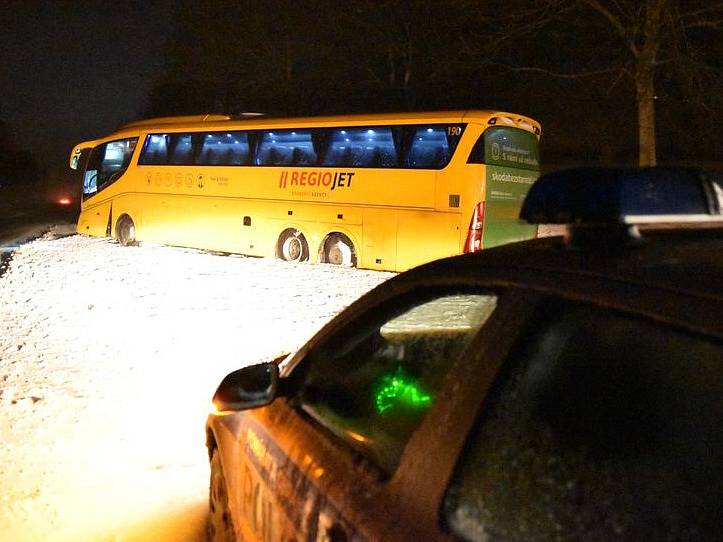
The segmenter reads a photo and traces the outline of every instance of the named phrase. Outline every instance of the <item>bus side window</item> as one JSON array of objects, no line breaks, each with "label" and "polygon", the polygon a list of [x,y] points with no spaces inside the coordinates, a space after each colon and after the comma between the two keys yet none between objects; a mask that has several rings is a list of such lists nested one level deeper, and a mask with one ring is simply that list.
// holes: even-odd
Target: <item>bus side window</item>
[{"label": "bus side window", "polygon": [[217,146],[220,142],[218,136],[214,134],[206,134],[204,138],[200,154],[197,163],[199,165],[218,165],[219,159],[222,151]]},{"label": "bus side window", "polygon": [[445,166],[449,160],[450,156],[450,151],[445,128],[440,126],[430,127],[423,127],[417,127],[413,135],[409,152],[407,159],[407,165],[412,168],[426,168],[435,169]]},{"label": "bus side window", "polygon": [[167,164],[168,155],[167,146],[167,135],[163,134],[149,134],[146,138],[142,152],[139,161],[139,165],[162,165]]},{"label": "bus side window", "polygon": [[231,155],[231,163],[225,165],[249,165],[251,154],[250,150],[251,148],[249,143],[248,134],[245,132],[232,132],[230,135],[232,138],[230,153],[227,150],[227,155]]},{"label": "bus side window", "polygon": [[312,133],[308,131],[287,131],[264,132],[261,137],[256,161],[257,165],[294,165],[301,166],[317,164],[317,156],[312,139]]},{"label": "bus side window", "polygon": [[221,133],[209,133],[204,135],[198,157],[196,159],[196,164],[201,165],[246,165],[249,163],[250,149],[246,132],[223,132]]},{"label": "bus side window", "polygon": [[189,134],[171,134],[167,136],[168,163],[172,165],[189,165],[193,163],[193,151],[191,135]]},{"label": "bus side window", "polygon": [[323,165],[328,166],[379,167],[398,167],[399,163],[397,150],[395,144],[392,129],[388,127],[363,127],[365,128],[342,129],[332,131]]}]

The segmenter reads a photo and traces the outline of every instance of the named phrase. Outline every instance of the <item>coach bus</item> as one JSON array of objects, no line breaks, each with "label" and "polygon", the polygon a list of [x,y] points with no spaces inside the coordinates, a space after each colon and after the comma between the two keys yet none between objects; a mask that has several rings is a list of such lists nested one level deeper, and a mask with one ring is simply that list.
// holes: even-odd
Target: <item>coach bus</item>
[{"label": "coach bus", "polygon": [[70,165],[83,173],[82,206],[76,230],[84,235],[113,237],[125,245],[148,242],[296,261],[310,261],[398,272],[438,258],[534,237],[536,229],[517,220],[519,208],[528,188],[538,176],[540,124],[529,117],[504,112],[475,110],[467,111],[387,114],[300,118],[233,117],[218,115],[155,118],[129,123],[106,137],[77,145],[71,153]]}]

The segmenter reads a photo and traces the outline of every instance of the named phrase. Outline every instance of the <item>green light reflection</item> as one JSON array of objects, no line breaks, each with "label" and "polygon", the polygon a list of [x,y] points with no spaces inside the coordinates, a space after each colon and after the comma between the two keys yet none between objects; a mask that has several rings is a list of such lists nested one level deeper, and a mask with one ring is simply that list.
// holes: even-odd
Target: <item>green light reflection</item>
[{"label": "green light reflection", "polygon": [[419,410],[428,408],[431,403],[432,399],[431,395],[425,393],[419,385],[417,380],[405,373],[403,369],[399,367],[393,373],[384,375],[380,379],[375,396],[375,405],[378,412],[382,413],[392,408],[401,406],[413,409]]}]

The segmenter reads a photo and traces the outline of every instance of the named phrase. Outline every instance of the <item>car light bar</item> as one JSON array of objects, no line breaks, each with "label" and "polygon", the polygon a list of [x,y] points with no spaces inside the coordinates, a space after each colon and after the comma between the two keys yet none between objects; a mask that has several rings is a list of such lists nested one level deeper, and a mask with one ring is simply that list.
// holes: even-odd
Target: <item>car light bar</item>
[{"label": "car light bar", "polygon": [[723,176],[694,169],[670,167],[650,167],[637,169],[599,168],[580,168],[560,171],[544,175],[531,187],[520,212],[520,218],[532,224],[567,224],[584,226],[625,225],[660,223],[723,221]]}]

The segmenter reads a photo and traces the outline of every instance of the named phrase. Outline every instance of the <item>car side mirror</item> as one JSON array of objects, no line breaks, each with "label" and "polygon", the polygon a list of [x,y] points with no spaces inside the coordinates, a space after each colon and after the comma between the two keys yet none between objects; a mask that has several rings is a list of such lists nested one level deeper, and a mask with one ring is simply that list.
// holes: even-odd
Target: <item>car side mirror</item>
[{"label": "car side mirror", "polygon": [[270,404],[277,396],[279,384],[279,369],[277,364],[272,362],[249,366],[235,371],[225,377],[214,394],[213,403],[215,410],[220,413],[224,412],[245,410]]}]

